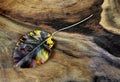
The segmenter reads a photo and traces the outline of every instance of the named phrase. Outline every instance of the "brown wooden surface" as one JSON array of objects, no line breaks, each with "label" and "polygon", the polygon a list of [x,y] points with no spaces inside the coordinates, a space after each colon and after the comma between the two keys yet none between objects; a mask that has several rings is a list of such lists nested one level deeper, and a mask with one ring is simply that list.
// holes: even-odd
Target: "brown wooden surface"
[{"label": "brown wooden surface", "polygon": [[[119,16],[117,14],[118,19],[115,19],[116,25],[109,23],[112,19],[106,20],[104,19],[110,16],[106,9],[106,4],[111,1],[109,8],[113,7],[113,3],[118,10],[117,12],[112,11],[110,12],[119,13],[119,0],[115,0],[115,4],[110,0],[105,0],[104,4],[102,4],[103,0],[60,0],[28,0],[0,0],[0,56],[0,82],[101,82],[106,82],[104,81],[110,82],[114,81],[119,82],[120,80],[120,44],[120,36],[115,34],[119,34],[119,31],[112,31],[108,29],[112,26],[112,30],[119,28]],[[60,28],[67,26],[76,22],[91,14],[95,15],[89,20],[80,25],[75,26],[75,27],[68,30],[63,31],[55,35],[54,39],[56,43],[53,49],[53,56],[44,64],[35,68],[23,69],[14,67],[12,55],[15,47],[15,44],[21,36],[32,30],[37,29],[41,29],[47,31],[51,33]],[[103,11],[101,15],[101,13],[103,7]],[[107,15],[104,13],[108,13]]]}]

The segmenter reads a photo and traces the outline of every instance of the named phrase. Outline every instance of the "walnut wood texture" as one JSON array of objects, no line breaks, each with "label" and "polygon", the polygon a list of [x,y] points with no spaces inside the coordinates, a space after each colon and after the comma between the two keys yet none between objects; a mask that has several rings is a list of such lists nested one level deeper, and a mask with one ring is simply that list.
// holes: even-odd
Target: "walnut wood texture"
[{"label": "walnut wood texture", "polygon": [[[102,9],[103,7],[103,12],[105,12],[104,8],[104,4],[101,9],[101,6],[104,0],[48,0],[0,0],[0,15],[1,13],[0,20],[0,82],[107,82],[105,81],[110,82],[114,81],[119,82],[120,80],[120,44],[120,36],[113,33],[107,29],[106,31],[104,28],[107,27],[106,22],[109,22],[109,20],[105,20],[101,25],[99,23],[101,18],[100,17]],[[23,69],[14,67],[12,55],[15,47],[15,44],[21,36],[35,29],[39,29],[47,31],[51,33],[60,28],[62,28],[69,25],[75,23],[91,14],[95,15],[89,20],[80,25],[78,25],[73,28],[60,32],[54,36],[54,39],[56,43],[53,49],[52,57],[46,63],[36,67],[37,68],[33,68]],[[102,17],[105,16],[109,16],[102,13]],[[117,27],[110,25],[108,25],[114,27],[112,28],[117,28]],[[120,25],[116,23],[118,27]],[[100,26],[104,24],[104,27]],[[104,19],[102,18],[101,22]],[[108,1],[110,0],[106,0],[104,1]]]}]

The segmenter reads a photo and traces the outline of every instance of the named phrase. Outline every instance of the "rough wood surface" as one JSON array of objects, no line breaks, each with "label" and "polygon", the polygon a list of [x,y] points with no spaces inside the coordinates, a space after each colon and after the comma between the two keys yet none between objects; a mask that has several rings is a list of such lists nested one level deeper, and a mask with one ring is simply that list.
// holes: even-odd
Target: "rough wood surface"
[{"label": "rough wood surface", "polygon": [[[120,80],[120,44],[120,36],[113,33],[107,29],[106,31],[104,28],[110,28],[105,24],[111,20],[104,20],[104,16],[105,17],[109,16],[102,13],[102,20],[100,21],[106,21],[101,23],[101,25],[99,24],[100,20],[100,16],[103,7],[103,9],[105,13],[105,8],[104,4],[101,9],[101,7],[103,0],[62,0],[28,0],[0,0],[0,15],[1,13],[0,20],[0,82],[115,82],[113,81],[119,82]],[[51,33],[60,28],[62,28],[69,25],[74,23],[86,17],[91,14],[95,15],[89,20],[80,25],[75,26],[75,27],[68,30],[63,31],[59,33],[54,36],[54,39],[56,43],[55,47],[53,49],[53,55],[50,59],[49,61],[42,65],[35,68],[33,68],[23,69],[14,67],[12,55],[15,47],[15,44],[22,35],[26,34],[26,33],[35,29],[41,29],[47,31]],[[119,19],[116,23],[119,28]],[[110,25],[108,25],[114,27],[112,28],[117,28],[117,27]],[[107,1],[113,1],[111,0],[104,0]],[[119,0],[114,1],[118,1],[118,5],[119,4]],[[118,34],[120,32],[114,32]]]},{"label": "rough wood surface", "polygon": [[2,0],[1,2],[1,6],[0,6],[2,14],[6,15],[7,16],[21,21],[25,23],[31,23],[36,25],[40,25],[42,23],[49,23],[53,20],[69,21],[72,22],[79,20],[82,16],[85,16],[82,14],[89,15],[90,12],[94,12],[92,10],[92,5],[97,2],[96,0],[92,0],[90,3],[89,0],[60,0],[62,1],[56,0],[52,0],[54,1],[48,0],[31,0],[33,1],[29,0],[30,1],[26,0]]},{"label": "rough wood surface", "polygon": [[102,4],[103,11],[101,17],[102,15],[102,18],[100,24],[104,26],[103,27],[111,32],[115,33],[116,34],[120,34],[120,1],[118,0],[105,0],[103,6]]}]

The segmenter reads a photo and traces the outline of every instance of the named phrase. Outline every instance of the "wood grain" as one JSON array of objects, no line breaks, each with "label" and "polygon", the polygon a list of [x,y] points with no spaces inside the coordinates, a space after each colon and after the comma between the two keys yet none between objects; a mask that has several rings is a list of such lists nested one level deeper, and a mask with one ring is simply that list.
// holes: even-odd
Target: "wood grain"
[{"label": "wood grain", "polygon": [[101,15],[102,17],[100,24],[104,26],[103,27],[111,32],[115,33],[116,34],[120,34],[120,1],[118,0],[105,0],[104,4],[102,5],[103,11]]},{"label": "wood grain", "polygon": [[[54,1],[48,0],[12,0],[1,0],[0,3],[0,59],[0,82],[103,82],[110,82],[114,81],[119,82],[120,80],[120,62],[119,64],[120,58],[120,43],[120,36],[115,34],[108,30],[104,30],[105,26],[104,27],[99,24],[101,18],[100,17],[102,10],[101,6],[103,2],[103,0],[90,0],[92,1],[86,0],[52,0]],[[28,32],[32,31],[36,29],[44,30],[51,33],[60,28],[62,28],[69,25],[74,23],[86,17],[91,14],[95,15],[89,20],[80,25],[78,25],[73,28],[60,32],[54,36],[55,44],[54,49],[53,47],[52,57],[46,63],[36,67],[37,68],[30,68],[26,69],[18,68],[14,67],[12,55],[15,47],[15,43],[19,40],[20,37]],[[103,22],[102,25],[106,23]]]}]

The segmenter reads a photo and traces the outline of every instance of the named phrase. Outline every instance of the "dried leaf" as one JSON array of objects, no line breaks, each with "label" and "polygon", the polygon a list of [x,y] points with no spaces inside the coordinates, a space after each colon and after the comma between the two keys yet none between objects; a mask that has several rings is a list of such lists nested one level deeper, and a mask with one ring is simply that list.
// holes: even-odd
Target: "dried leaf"
[{"label": "dried leaf", "polygon": [[25,68],[28,67],[34,67],[36,63],[37,64],[39,65],[45,62],[49,59],[51,51],[51,49],[54,44],[55,43],[51,40],[52,38],[50,34],[46,32],[38,30],[34,30],[34,31],[27,34],[22,37],[19,41],[20,42],[17,42],[13,57],[14,59],[14,61],[16,65],[17,66]]}]

